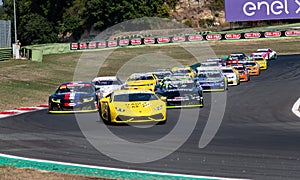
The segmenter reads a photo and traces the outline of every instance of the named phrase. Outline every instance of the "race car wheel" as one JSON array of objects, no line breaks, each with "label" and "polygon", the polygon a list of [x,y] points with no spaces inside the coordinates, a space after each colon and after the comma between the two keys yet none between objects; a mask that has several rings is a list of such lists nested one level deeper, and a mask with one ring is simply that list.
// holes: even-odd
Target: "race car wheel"
[{"label": "race car wheel", "polygon": [[108,105],[106,107],[106,116],[107,120],[105,120],[103,119],[105,124],[109,124],[108,125],[112,124],[111,120],[110,109]]}]

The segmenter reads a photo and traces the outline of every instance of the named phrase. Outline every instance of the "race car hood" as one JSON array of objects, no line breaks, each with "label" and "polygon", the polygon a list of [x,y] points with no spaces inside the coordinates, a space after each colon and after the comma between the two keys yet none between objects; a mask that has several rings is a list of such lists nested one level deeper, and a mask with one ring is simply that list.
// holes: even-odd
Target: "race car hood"
[{"label": "race car hood", "polygon": [[205,82],[217,82],[225,80],[222,78],[199,78],[198,80],[200,83]]},{"label": "race car hood", "polygon": [[66,101],[77,100],[81,100],[86,99],[87,101],[90,100],[90,101],[94,100],[94,96],[96,95],[82,92],[69,92],[71,93],[58,94],[52,95],[51,98],[53,98],[57,100]]},{"label": "race car hood", "polygon": [[144,116],[148,116],[153,114],[157,114],[158,112],[162,110],[164,105],[163,102],[157,101],[138,101],[134,102],[114,102],[114,106],[117,112],[120,113],[126,113],[127,115]]}]

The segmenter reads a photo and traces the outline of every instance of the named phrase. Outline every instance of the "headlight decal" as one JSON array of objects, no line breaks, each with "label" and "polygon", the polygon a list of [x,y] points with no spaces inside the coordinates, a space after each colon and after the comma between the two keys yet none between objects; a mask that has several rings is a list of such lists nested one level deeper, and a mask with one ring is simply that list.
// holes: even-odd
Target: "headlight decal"
[{"label": "headlight decal", "polygon": [[52,98],[51,101],[55,103],[60,103],[62,101],[59,99]]}]

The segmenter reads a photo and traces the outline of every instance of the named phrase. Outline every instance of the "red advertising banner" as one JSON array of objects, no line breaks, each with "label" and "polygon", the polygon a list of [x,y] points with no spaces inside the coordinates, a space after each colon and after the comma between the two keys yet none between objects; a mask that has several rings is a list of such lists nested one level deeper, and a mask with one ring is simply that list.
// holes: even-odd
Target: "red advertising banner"
[{"label": "red advertising banner", "polygon": [[78,47],[78,43],[71,43],[70,49],[73,50],[77,50],[79,46]]},{"label": "red advertising banner", "polygon": [[291,31],[286,31],[285,34],[287,36],[300,36],[300,30],[289,30]]},{"label": "red advertising banner", "polygon": [[88,47],[90,49],[94,49],[98,46],[96,46],[96,42],[89,42]]},{"label": "red advertising banner", "polygon": [[87,49],[87,43],[80,43],[80,44],[79,48],[82,49]]},{"label": "red advertising banner", "polygon": [[174,36],[176,37],[172,37],[172,42],[176,43],[177,42],[184,42],[185,40],[185,36]]},{"label": "red advertising banner", "polygon": [[189,37],[188,35],[188,40],[191,41],[202,41],[203,40],[203,36],[201,35],[190,35]]},{"label": "red advertising banner", "polygon": [[261,37],[261,33],[257,32],[252,32],[254,33],[245,33],[244,36],[246,39],[250,39],[259,38]]},{"label": "red advertising banner", "polygon": [[222,37],[221,34],[210,34],[206,35],[206,40],[210,41],[211,40],[221,40]]},{"label": "red advertising banner", "polygon": [[169,43],[170,42],[170,38],[166,37],[159,37],[161,38],[157,38],[157,42],[161,44],[162,43]]},{"label": "red advertising banner", "polygon": [[108,47],[116,47],[118,45],[117,42],[118,41],[108,41]]},{"label": "red advertising banner", "polygon": [[131,39],[130,41],[132,46],[133,45],[141,45],[142,41],[141,42],[141,38],[134,38],[136,39]]},{"label": "red advertising banner", "polygon": [[104,41],[102,42],[98,42],[97,45],[98,48],[106,48],[106,42]]},{"label": "red advertising banner", "polygon": [[123,39],[119,40],[119,45],[122,46],[128,46],[129,44],[129,40],[127,39]]},{"label": "red advertising banner", "polygon": [[241,38],[241,34],[226,34],[225,37],[225,39],[230,40],[236,40]]},{"label": "red advertising banner", "polygon": [[265,32],[264,35],[266,38],[279,37],[281,36],[281,32],[279,31],[275,32]]},{"label": "red advertising banner", "polygon": [[155,42],[155,38],[144,38],[144,44],[154,44]]}]

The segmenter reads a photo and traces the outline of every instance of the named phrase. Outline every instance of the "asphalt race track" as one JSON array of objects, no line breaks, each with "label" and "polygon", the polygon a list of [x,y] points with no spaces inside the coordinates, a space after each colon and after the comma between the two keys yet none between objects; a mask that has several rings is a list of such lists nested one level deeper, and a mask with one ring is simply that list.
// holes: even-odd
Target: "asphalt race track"
[{"label": "asphalt race track", "polygon": [[[291,110],[292,106],[300,96],[300,55],[286,55],[279,56],[278,60],[269,62],[269,69],[265,71],[258,77],[252,77],[250,82],[244,83],[236,87],[230,87],[227,96],[226,111],[221,126],[213,140],[204,148],[198,148],[199,141],[210,112],[210,93],[205,93],[205,107],[200,111],[196,127],[186,142],[177,150],[165,158],[152,162],[138,164],[134,163],[128,163],[115,160],[101,153],[89,143],[83,135],[77,122],[74,114],[48,114],[46,110],[0,119],[0,153],[25,157],[83,164],[164,172],[211,176],[259,179],[300,179],[300,118],[294,115]],[[142,143],[150,142],[165,136],[175,127],[181,109],[168,110],[168,121],[166,125],[160,125],[148,128],[143,128],[128,126],[110,126],[109,129],[116,135],[131,142]],[[99,125],[92,128],[97,131],[106,126],[100,121],[97,113],[83,115],[89,120]],[[168,149],[168,142],[164,146],[155,148]],[[132,158],[136,155],[131,152]],[[183,119],[189,121],[190,117]]]}]

